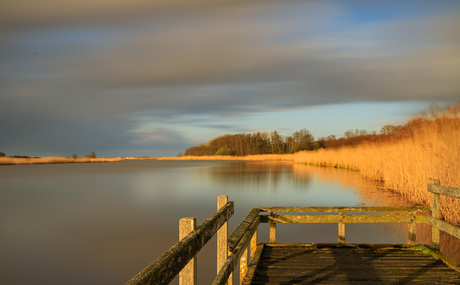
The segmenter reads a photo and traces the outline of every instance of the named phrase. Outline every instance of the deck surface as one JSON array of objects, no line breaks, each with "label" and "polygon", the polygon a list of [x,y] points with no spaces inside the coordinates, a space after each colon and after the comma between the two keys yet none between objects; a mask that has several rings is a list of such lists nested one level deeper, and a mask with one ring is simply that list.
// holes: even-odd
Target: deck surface
[{"label": "deck surface", "polygon": [[327,245],[299,245],[265,244],[257,267],[253,267],[254,277],[251,284],[460,284],[460,273],[454,270],[440,260],[436,259],[428,253],[422,253],[421,250],[405,246],[349,246]]}]

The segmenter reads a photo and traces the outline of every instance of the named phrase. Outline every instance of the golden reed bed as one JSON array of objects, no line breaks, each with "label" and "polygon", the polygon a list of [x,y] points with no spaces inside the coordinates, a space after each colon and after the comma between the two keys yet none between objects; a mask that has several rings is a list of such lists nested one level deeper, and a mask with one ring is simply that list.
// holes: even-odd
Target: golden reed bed
[{"label": "golden reed bed", "polygon": [[[382,181],[385,188],[399,193],[410,202],[420,205],[430,206],[431,196],[427,189],[427,184],[432,182],[432,179],[440,179],[442,185],[460,188],[460,103],[450,107],[443,112],[416,117],[411,121],[415,123],[408,134],[379,142],[365,143],[351,147],[346,146],[332,149],[320,149],[316,151],[306,151],[284,155],[253,155],[241,157],[223,156],[192,156],[159,158],[162,160],[251,160],[274,161],[293,161],[299,164],[307,164],[350,169],[358,171],[368,179]],[[451,223],[460,225],[460,200],[442,196],[442,214],[445,220]]]},{"label": "golden reed bed", "polygon": [[0,157],[0,165],[11,165],[34,164],[47,164],[70,163],[91,163],[110,162],[114,162],[123,161],[124,159],[120,157],[118,158],[81,158],[73,159],[75,158],[57,157],[52,157],[30,158],[26,158],[4,157]]},{"label": "golden reed bed", "polygon": [[[460,188],[460,103],[443,113],[437,115],[433,114],[417,119],[419,123],[415,125],[410,135],[392,140],[373,143],[366,143],[353,147],[343,147],[335,149],[323,149],[296,153],[294,160],[297,163],[348,168],[348,169],[359,170],[361,174],[370,179],[383,181],[386,188],[400,193],[407,199],[418,204],[430,206],[431,196],[427,189],[427,183],[431,183],[433,179],[440,179],[442,185]],[[442,215],[446,221],[456,224],[460,224],[460,200],[443,196],[442,203]]]}]

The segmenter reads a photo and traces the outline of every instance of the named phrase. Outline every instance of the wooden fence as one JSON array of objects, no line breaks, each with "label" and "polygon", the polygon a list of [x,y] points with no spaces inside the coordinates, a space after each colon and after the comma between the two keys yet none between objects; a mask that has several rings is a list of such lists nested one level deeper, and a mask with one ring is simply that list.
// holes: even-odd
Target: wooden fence
[{"label": "wooden fence", "polygon": [[239,261],[240,265],[240,284],[250,284],[244,278],[248,270],[248,264],[253,263],[260,257],[261,249],[257,240],[257,230],[260,223],[270,223],[270,243],[276,243],[276,224],[281,223],[338,223],[338,243],[345,243],[346,236],[345,232],[346,224],[357,223],[408,223],[408,244],[416,245],[416,223],[422,223],[429,224],[432,228],[432,248],[436,251],[434,254],[455,269],[460,271],[456,264],[439,252],[440,238],[440,229],[460,240],[460,228],[450,224],[440,219],[440,195],[446,195],[451,197],[460,198],[460,189],[440,185],[439,180],[434,180],[432,184],[428,184],[428,191],[433,193],[431,216],[429,207],[262,207],[252,209],[228,237],[228,220],[234,213],[234,202],[228,202],[228,196],[218,196],[218,211],[196,229],[196,220],[192,218],[185,218],[181,220],[180,241],[158,259],[130,280],[127,284],[166,284],[173,280],[175,276],[179,274],[180,284],[197,285],[195,256],[213,235],[217,233],[217,276],[212,284],[217,285],[233,284],[233,278],[232,274]]}]

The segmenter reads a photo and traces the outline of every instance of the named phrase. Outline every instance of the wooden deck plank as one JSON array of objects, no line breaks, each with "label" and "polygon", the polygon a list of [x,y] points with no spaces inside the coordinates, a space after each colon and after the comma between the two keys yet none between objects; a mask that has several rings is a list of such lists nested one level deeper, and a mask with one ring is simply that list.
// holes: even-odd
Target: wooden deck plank
[{"label": "wooden deck plank", "polygon": [[346,245],[342,246],[334,245],[301,245],[265,244],[251,284],[377,284],[460,284],[460,273],[454,270],[441,261],[436,259],[429,254],[425,254],[413,247],[403,246],[361,246]]}]

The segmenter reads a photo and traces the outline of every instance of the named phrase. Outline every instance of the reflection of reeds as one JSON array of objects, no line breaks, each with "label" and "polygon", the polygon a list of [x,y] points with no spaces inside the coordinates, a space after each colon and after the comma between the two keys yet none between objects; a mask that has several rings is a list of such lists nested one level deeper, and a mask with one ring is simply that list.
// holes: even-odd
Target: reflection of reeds
[{"label": "reflection of reeds", "polygon": [[70,163],[88,163],[111,162],[115,162],[122,161],[125,159],[118,157],[120,158],[81,158],[73,159],[75,158],[57,157],[53,157],[31,158],[27,158],[5,157],[0,157],[0,165],[9,165],[32,164],[47,164]]},{"label": "reflection of reeds", "polygon": [[[414,206],[416,203],[404,199],[401,194],[383,189],[377,189],[380,187],[372,182],[364,179],[355,173],[357,172],[341,170],[330,168],[320,168],[307,165],[302,165],[298,164],[294,166],[294,175],[299,176],[310,175],[314,172],[319,180],[328,181],[337,181],[342,185],[344,189],[356,189],[364,205],[395,206]],[[441,251],[456,262],[460,264],[460,240],[446,233],[441,231]],[[431,244],[431,226],[424,224],[417,224],[417,242],[423,244]],[[389,232],[400,233],[407,235],[408,229],[406,224],[388,224]]]},{"label": "reflection of reeds", "polygon": [[[366,143],[353,147],[343,147],[335,149],[323,149],[316,151],[308,151],[295,154],[295,162],[302,163],[346,168],[357,170],[367,178],[384,182],[384,187],[399,192],[405,198],[412,202],[422,205],[430,205],[431,195],[426,189],[427,183],[431,183],[432,179],[440,179],[442,185],[446,185],[454,187],[460,187],[460,166],[458,162],[460,158],[460,104],[441,114],[433,114],[415,119],[410,122],[410,132],[403,136],[380,142]],[[446,197],[442,197],[442,215],[446,221],[460,225],[460,200]]]},{"label": "reflection of reeds", "polygon": [[219,155],[213,156],[192,156],[172,157],[168,157],[158,158],[158,160],[211,160],[234,161],[294,161],[294,154],[262,154],[260,155],[236,156],[217,156]]}]

